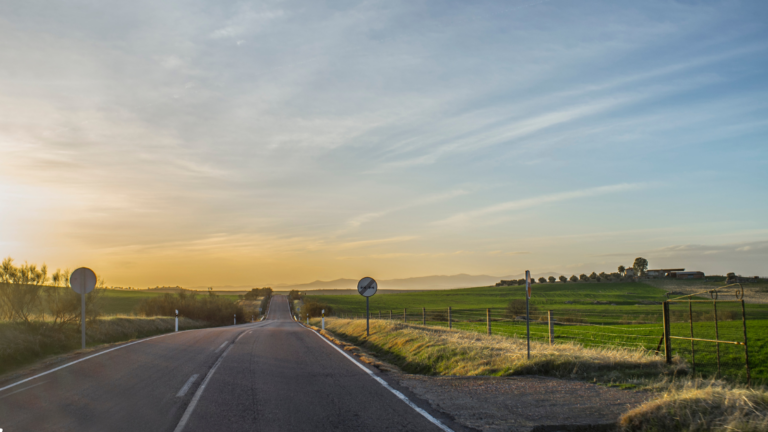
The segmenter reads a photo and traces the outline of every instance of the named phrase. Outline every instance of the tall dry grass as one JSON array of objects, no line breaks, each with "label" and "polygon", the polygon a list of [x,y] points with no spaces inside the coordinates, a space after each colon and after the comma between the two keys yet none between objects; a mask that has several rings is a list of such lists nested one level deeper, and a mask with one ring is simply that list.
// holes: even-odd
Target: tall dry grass
[{"label": "tall dry grass", "polygon": [[719,381],[690,380],[666,383],[664,391],[659,397],[632,410],[623,415],[620,420],[621,429],[627,432],[688,431],[747,432],[768,431],[768,393],[765,388],[752,389]]},{"label": "tall dry grass", "polygon": [[686,363],[676,358],[672,366],[666,365],[664,359],[650,354],[646,351],[620,348],[585,348],[576,344],[557,344],[553,346],[531,341],[531,360],[526,357],[526,340],[499,336],[490,336],[467,332],[391,322],[387,320],[371,320],[371,337],[365,337],[365,321],[333,318],[326,321],[326,328],[342,339],[360,345],[407,372],[434,375],[487,375],[500,376],[532,374],[569,378],[596,380],[603,382],[637,380],[673,375],[685,375],[689,372]]}]

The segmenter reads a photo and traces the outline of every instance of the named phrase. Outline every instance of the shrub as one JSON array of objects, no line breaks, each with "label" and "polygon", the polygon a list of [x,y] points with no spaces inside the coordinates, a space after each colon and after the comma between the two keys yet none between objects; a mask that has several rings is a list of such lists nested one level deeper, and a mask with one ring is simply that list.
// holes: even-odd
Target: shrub
[{"label": "shrub", "polygon": [[310,318],[319,317],[322,315],[322,310],[326,310],[325,311],[326,316],[333,313],[333,308],[328,304],[314,299],[310,299],[305,301],[301,308],[301,318],[306,317],[308,313]]},{"label": "shrub", "polygon": [[[513,319],[519,316],[526,316],[526,300],[515,299],[510,301],[507,306],[504,315],[508,318]],[[531,304],[529,306],[530,313],[532,314],[538,311],[538,309],[535,305]]]},{"label": "shrub", "polygon": [[233,322],[233,318],[235,314],[242,317],[246,315],[242,307],[226,298],[220,297],[212,293],[202,296],[180,292],[176,295],[168,293],[164,295],[143,300],[137,306],[135,310],[139,315],[150,316],[175,316],[175,310],[178,310],[181,316],[214,324],[225,325]]}]

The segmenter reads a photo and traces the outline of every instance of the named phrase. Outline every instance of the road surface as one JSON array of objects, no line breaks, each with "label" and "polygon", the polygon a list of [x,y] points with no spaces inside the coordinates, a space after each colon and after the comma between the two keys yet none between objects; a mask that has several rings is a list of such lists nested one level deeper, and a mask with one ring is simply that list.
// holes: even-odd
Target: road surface
[{"label": "road surface", "polygon": [[30,431],[208,431],[316,431],[333,430],[364,431],[440,431],[439,420],[431,421],[429,413],[418,413],[418,406],[435,415],[424,402],[401,397],[376,379],[377,373],[366,371],[321,337],[291,319],[286,298],[275,295],[267,319],[258,323],[174,333],[127,344],[64,367],[54,365],[47,374],[0,384],[0,428],[5,432]]}]

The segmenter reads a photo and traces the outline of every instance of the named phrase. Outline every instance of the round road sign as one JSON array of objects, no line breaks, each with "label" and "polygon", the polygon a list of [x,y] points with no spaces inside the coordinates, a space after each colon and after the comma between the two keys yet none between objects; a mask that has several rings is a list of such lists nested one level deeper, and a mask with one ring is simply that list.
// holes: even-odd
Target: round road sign
[{"label": "round road sign", "polygon": [[358,287],[357,287],[359,294],[366,297],[370,297],[374,295],[377,291],[377,282],[373,278],[367,277],[363,277],[358,283]]},{"label": "round road sign", "polygon": [[97,280],[95,273],[91,269],[83,267],[75,270],[70,277],[70,287],[77,293],[82,294],[86,294],[92,291],[95,287]]}]

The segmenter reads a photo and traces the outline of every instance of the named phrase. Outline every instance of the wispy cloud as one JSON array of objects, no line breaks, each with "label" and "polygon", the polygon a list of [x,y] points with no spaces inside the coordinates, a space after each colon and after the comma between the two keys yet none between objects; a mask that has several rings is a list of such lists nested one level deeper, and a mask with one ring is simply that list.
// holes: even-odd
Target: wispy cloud
[{"label": "wispy cloud", "polygon": [[445,219],[434,222],[432,223],[436,225],[450,225],[463,224],[479,218],[498,213],[531,208],[547,204],[576,199],[630,191],[640,189],[646,186],[644,183],[621,183],[623,184],[610,185],[545,195],[517,200],[509,201],[468,212],[459,213]]}]

